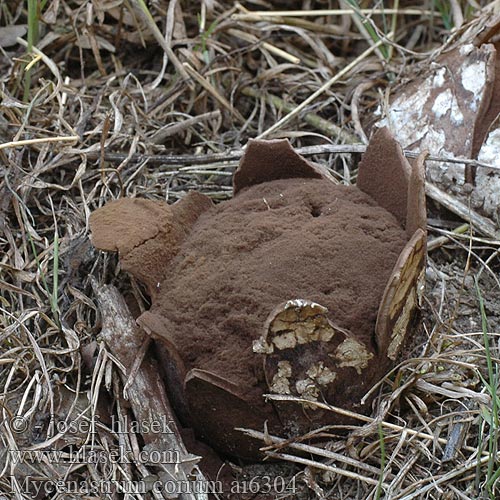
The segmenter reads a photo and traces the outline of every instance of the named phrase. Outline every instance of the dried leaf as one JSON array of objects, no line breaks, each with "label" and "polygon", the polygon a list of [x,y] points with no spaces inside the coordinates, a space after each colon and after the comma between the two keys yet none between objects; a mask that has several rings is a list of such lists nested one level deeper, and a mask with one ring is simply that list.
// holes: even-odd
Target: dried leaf
[{"label": "dried leaf", "polygon": [[0,47],[4,48],[16,45],[18,37],[22,37],[26,34],[27,30],[27,25],[12,25],[10,26],[4,26],[0,27]]}]

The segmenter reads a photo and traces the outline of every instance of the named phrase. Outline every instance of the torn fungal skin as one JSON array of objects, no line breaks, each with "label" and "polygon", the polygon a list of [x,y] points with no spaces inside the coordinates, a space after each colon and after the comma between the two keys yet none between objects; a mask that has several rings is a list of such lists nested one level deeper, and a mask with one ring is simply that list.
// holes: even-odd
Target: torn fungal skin
[{"label": "torn fungal skin", "polygon": [[[100,249],[119,252],[122,267],[144,283],[152,299],[152,307],[138,318],[138,323],[155,339],[156,349],[171,401],[182,423],[193,428],[199,436],[220,452],[250,460],[260,459],[260,443],[245,436],[235,428],[267,428],[271,432],[288,437],[320,425],[345,423],[344,417],[317,407],[320,401],[356,411],[366,411],[360,400],[399,357],[420,300],[425,257],[425,204],[422,159],[410,166],[386,128],[376,132],[359,166],[358,186],[337,186],[327,170],[297,155],[286,140],[251,141],[234,176],[234,199],[215,205],[204,195],[192,192],[174,205],[147,200],[123,199],[108,204],[91,215],[92,242]],[[303,404],[282,400],[269,403],[262,397],[268,393],[301,398]]]}]

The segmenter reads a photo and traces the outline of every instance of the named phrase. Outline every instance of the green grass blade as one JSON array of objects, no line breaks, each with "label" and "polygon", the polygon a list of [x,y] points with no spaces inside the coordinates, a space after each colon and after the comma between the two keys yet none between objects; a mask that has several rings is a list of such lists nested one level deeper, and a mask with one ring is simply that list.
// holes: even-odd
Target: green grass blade
[{"label": "green grass blade", "polygon": [[498,379],[498,373],[494,368],[488,332],[488,325],[484,302],[477,279],[475,281],[476,294],[478,298],[481,318],[481,324],[487,364],[488,376],[488,380],[483,379],[492,399],[491,417],[489,424],[488,449],[489,457],[487,468],[486,488],[491,499],[496,498],[494,490],[494,484],[499,473],[498,469],[494,472],[496,464],[496,458],[498,450],[498,434],[499,420],[498,411],[499,405],[497,393]]},{"label": "green grass blade", "polygon": [[380,474],[376,492],[375,500],[380,500],[382,493],[383,478],[386,461],[386,457],[385,442],[382,425],[379,422],[378,426],[378,430],[380,449],[381,454],[380,465]]}]

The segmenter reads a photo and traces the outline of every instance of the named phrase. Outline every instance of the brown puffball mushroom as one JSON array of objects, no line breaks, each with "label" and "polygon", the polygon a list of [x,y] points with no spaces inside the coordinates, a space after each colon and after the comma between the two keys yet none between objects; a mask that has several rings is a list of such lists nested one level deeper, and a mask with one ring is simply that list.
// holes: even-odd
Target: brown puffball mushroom
[{"label": "brown puffball mushroom", "polygon": [[[426,238],[423,160],[409,164],[387,129],[376,131],[359,166],[357,186],[337,185],[327,170],[297,155],[286,140],[250,141],[234,177],[234,199],[214,205],[207,196],[192,192],[175,204],[136,199],[121,199],[95,211],[91,217],[92,241],[97,248],[119,252],[122,267],[144,283],[152,299],[152,307],[137,320],[155,340],[170,399],[182,423],[191,426],[200,437],[221,453],[248,459],[258,459],[260,443],[246,436],[236,428],[263,429],[265,422],[270,432],[289,437],[321,425],[343,423],[342,417],[314,403],[323,402],[358,412],[367,411],[369,401],[361,404],[362,398],[398,359],[423,291]],[[303,402],[280,401],[266,402],[263,394],[301,397]]]}]

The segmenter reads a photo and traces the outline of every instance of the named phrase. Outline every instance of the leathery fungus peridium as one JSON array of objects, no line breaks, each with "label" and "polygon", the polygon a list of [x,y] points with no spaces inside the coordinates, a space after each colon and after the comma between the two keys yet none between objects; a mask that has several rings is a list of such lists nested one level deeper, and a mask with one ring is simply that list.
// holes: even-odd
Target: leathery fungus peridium
[{"label": "leathery fungus peridium", "polygon": [[[91,217],[92,242],[99,249],[119,252],[121,267],[145,284],[153,305],[136,320],[153,337],[171,402],[182,424],[192,427],[200,438],[222,453],[247,459],[258,459],[261,443],[244,435],[237,428],[263,429],[266,422],[268,431],[288,438],[321,425],[345,422],[342,417],[317,403],[326,403],[358,412],[367,411],[369,399],[362,404],[363,396],[381,379],[400,356],[415,313],[422,298],[426,244],[423,160],[415,160],[411,166],[386,128],[376,131],[358,167],[357,186],[338,185],[324,167],[310,163],[296,153],[286,140],[250,141],[233,179],[234,198],[216,205],[206,196],[192,191],[175,204],[141,199],[119,199],[95,211]],[[264,394],[280,395],[279,400],[266,401]],[[299,397],[301,402],[286,400]]]}]

